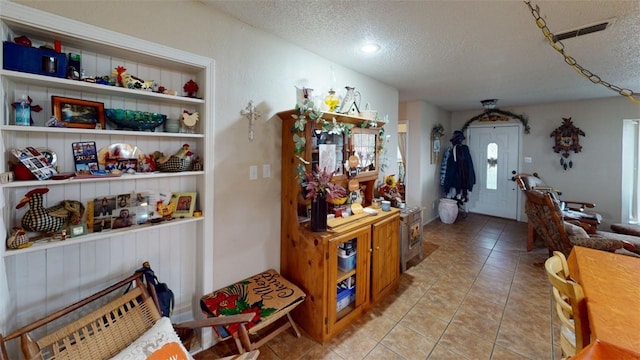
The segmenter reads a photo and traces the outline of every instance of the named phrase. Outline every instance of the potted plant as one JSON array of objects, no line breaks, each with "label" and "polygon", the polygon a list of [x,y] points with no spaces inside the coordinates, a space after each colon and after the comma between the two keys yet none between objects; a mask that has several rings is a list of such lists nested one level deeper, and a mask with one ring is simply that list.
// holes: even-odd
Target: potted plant
[{"label": "potted plant", "polygon": [[316,165],[316,169],[311,172],[305,172],[305,176],[302,184],[306,192],[305,198],[311,199],[311,231],[318,232],[326,231],[327,225],[327,202],[346,197],[346,190],[343,186],[331,182],[334,172],[328,173],[324,167],[321,171]]}]

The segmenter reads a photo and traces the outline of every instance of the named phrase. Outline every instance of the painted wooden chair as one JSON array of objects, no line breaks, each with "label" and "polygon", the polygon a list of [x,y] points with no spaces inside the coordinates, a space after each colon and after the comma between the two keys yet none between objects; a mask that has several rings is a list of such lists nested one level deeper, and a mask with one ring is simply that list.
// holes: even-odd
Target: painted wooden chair
[{"label": "painted wooden chair", "polygon": [[549,281],[552,286],[556,314],[561,323],[560,336],[560,342],[563,358],[572,357],[590,342],[590,333],[587,313],[585,296],[580,285],[570,280],[567,280],[566,265],[566,258],[561,252],[555,251],[551,257],[545,261],[545,268]]}]

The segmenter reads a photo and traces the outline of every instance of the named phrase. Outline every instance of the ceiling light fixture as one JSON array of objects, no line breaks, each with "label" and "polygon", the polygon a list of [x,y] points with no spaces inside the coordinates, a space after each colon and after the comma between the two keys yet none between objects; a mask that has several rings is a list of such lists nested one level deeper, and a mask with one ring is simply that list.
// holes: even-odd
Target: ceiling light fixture
[{"label": "ceiling light fixture", "polygon": [[369,43],[362,46],[361,49],[364,53],[375,53],[379,51],[380,50],[380,46],[378,44],[370,43]]},{"label": "ceiling light fixture", "polygon": [[490,110],[495,109],[498,99],[488,99],[486,100],[482,100],[481,103],[484,109],[486,110]]}]

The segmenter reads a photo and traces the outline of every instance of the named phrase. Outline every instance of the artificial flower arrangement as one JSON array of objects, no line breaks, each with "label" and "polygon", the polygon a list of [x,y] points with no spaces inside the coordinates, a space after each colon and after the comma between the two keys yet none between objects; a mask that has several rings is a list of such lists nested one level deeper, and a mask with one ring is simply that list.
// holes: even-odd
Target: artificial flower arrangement
[{"label": "artificial flower arrangement", "polygon": [[337,199],[346,198],[346,189],[341,185],[333,183],[331,180],[335,172],[328,173],[324,167],[321,172],[316,165],[316,169],[310,173],[309,172],[305,172],[304,180],[302,184],[306,191],[305,198],[315,200],[322,197],[331,202]]}]

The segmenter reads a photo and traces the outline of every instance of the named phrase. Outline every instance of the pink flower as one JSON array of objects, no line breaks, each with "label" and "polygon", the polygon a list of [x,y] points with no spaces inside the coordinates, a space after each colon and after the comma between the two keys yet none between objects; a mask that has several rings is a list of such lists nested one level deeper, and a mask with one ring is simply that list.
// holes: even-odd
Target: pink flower
[{"label": "pink flower", "polygon": [[320,172],[318,166],[312,173],[305,173],[305,180],[303,184],[307,192],[305,197],[308,199],[315,199],[319,197],[326,197],[327,200],[339,199],[346,196],[346,190],[343,186],[331,182],[333,176],[335,172],[327,173],[325,168]]}]

